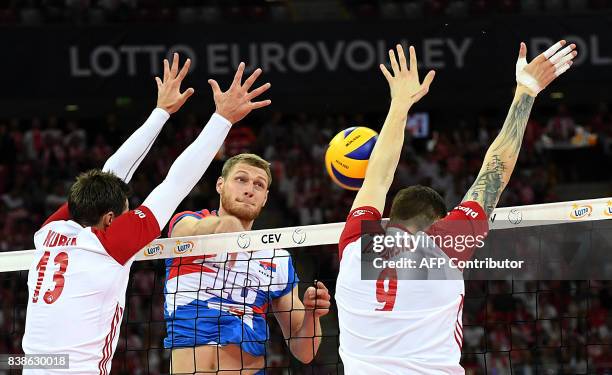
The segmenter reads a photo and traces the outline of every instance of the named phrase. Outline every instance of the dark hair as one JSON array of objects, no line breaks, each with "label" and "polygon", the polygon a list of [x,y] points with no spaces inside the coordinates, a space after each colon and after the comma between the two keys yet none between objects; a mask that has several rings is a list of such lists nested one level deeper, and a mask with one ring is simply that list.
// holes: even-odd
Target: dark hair
[{"label": "dark hair", "polygon": [[396,194],[393,200],[390,213],[390,220],[394,222],[402,221],[417,226],[419,230],[423,230],[432,224],[436,219],[444,217],[447,213],[446,205],[443,198],[432,188],[419,185],[415,185],[401,190]]},{"label": "dark hair", "polygon": [[128,185],[118,177],[112,173],[95,169],[82,173],[77,177],[68,194],[68,206],[72,219],[82,225],[91,226],[97,224],[102,216],[109,212],[113,212],[117,216],[121,215],[125,208],[126,200],[130,192]]}]

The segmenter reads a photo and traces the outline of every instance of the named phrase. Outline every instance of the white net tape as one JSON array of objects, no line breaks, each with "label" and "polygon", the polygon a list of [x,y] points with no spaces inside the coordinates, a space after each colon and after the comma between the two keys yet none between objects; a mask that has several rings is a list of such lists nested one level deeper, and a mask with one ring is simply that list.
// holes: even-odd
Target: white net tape
[{"label": "white net tape", "polygon": [[[336,223],[280,228],[188,237],[166,238],[155,240],[136,255],[136,260],[151,260],[187,256],[199,256],[207,254],[218,254],[232,252],[254,251],[275,248],[290,248],[334,244],[338,243],[344,223]],[[490,230],[513,228],[533,225],[537,221],[538,225],[544,225],[612,219],[612,197],[604,198],[502,208],[496,209],[490,217]],[[0,253],[0,272],[27,270],[32,262],[34,249]]]}]

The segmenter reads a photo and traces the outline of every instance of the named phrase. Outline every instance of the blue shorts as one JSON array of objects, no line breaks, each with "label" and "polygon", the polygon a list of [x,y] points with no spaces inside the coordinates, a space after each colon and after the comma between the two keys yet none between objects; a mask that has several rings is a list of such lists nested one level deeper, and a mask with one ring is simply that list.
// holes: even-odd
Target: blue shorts
[{"label": "blue shorts", "polygon": [[242,350],[254,356],[265,356],[265,344],[269,337],[268,327],[263,315],[254,315],[252,321],[252,328],[242,320],[244,319],[238,316],[216,310],[208,310],[206,315],[200,308],[197,317],[188,316],[182,308],[174,318],[166,320],[167,336],[164,340],[164,348],[172,348],[191,347],[214,344],[222,346],[233,344],[240,345]]}]

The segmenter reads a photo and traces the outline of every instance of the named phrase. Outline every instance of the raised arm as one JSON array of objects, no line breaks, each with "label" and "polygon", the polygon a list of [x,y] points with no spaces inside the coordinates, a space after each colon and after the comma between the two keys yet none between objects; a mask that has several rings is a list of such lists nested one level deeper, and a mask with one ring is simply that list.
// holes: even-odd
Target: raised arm
[{"label": "raised arm", "polygon": [[134,173],[147,154],[170,115],[178,111],[187,100],[194,92],[194,88],[189,88],[184,93],[180,93],[180,85],[188,73],[191,63],[190,59],[187,59],[183,67],[179,70],[179,55],[175,52],[171,68],[168,61],[164,58],[164,69],[163,82],[159,77],[155,77],[158,89],[157,106],[142,126],[135,131],[105,163],[102,171],[112,172],[128,184]]},{"label": "raised arm", "polygon": [[222,93],[216,81],[208,80],[213,89],[216,111],[195,141],[182,152],[172,165],[165,180],[152,191],[141,206],[118,217],[103,233],[99,233],[98,237],[109,254],[121,264],[125,264],[134,254],[160,234],[178,205],[192,189],[204,173],[228,134],[232,124],[242,119],[254,109],[270,105],[270,100],[251,102],[270,87],[268,83],[248,93],[250,87],[261,73],[259,68],[242,85],[241,80],[245,63],[241,63],[236,73],[234,81],[228,91]]},{"label": "raised arm", "polygon": [[409,48],[410,58],[410,67],[408,67],[403,49],[399,43],[396,47],[399,58],[399,65],[393,50],[389,50],[389,54],[393,75],[381,63],[380,68],[388,82],[391,93],[391,104],[385,121],[369,160],[364,182],[355,199],[351,210],[364,206],[371,206],[376,208],[379,212],[383,212],[387,193],[392,183],[399,160],[403,144],[407,117],[408,112],[413,104],[417,102],[428,93],[429,87],[436,73],[432,70],[428,73],[421,85],[419,80],[416,54],[413,46]]},{"label": "raised arm", "polygon": [[192,144],[184,150],[171,167],[166,178],[145,200],[143,204],[153,212],[161,229],[167,224],[176,208],[192,189],[202,176],[225,140],[231,125],[239,121],[255,109],[261,108],[270,104],[271,100],[257,101],[251,101],[270,88],[269,82],[250,92],[249,90],[261,72],[259,68],[242,84],[242,76],[245,66],[242,62],[235,75],[233,83],[225,93],[221,91],[216,81],[209,79],[209,83],[212,87],[216,110],[202,132]]},{"label": "raised arm", "polygon": [[534,59],[531,63],[527,64],[526,57],[527,50],[525,44],[521,43],[518,60],[516,66],[517,87],[514,98],[507,116],[500,132],[487,151],[480,171],[475,181],[464,197],[463,201],[475,201],[481,204],[488,217],[492,213],[514,170],[521,146],[526,126],[536,95],[553,81],[557,77],[567,71],[572,64],[572,60],[578,53],[573,50],[577,47],[573,44],[563,48],[567,42],[562,40]]},{"label": "raised arm", "polygon": [[[158,95],[157,106],[143,125],[134,132],[106,162],[102,171],[113,173],[128,184],[135,171],[150,149],[165,123],[172,114],[179,110],[186,101],[195,92],[191,87],[183,93],[180,92],[180,85],[188,72],[191,63],[188,58],[182,69],[178,73],[179,63],[179,56],[175,52],[172,67],[170,67],[168,61],[164,59],[164,71],[163,82],[159,77],[155,77],[158,89]],[[45,220],[42,226],[54,221],[71,219],[67,201]]]}]

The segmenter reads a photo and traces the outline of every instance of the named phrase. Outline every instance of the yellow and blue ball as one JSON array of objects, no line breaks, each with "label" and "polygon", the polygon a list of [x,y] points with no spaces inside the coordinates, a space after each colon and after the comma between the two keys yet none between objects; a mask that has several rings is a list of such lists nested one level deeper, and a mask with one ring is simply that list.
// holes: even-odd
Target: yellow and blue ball
[{"label": "yellow and blue ball", "polygon": [[369,159],[377,139],[378,135],[375,131],[366,127],[351,127],[340,132],[330,141],[329,146],[326,152],[325,160],[326,168],[332,180],[338,185],[343,188],[351,190],[359,190],[363,183]]}]

